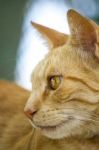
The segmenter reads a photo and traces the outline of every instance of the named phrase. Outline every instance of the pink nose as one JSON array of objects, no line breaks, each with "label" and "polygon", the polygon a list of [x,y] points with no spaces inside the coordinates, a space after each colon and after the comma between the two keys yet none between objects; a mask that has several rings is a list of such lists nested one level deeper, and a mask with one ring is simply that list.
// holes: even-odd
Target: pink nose
[{"label": "pink nose", "polygon": [[34,115],[37,111],[38,110],[33,110],[27,109],[25,110],[24,111],[25,115],[31,120],[32,120]]}]

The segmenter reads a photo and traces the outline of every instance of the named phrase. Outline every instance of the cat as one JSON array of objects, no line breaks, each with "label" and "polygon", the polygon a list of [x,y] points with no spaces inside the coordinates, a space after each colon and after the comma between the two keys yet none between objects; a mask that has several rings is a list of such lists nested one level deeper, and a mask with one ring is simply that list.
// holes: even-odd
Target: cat
[{"label": "cat", "polygon": [[[50,51],[40,63],[36,67],[33,72],[31,76],[32,87],[32,91],[27,91],[18,86],[13,83],[2,81],[0,83],[0,150],[66,150],[99,150],[99,48],[98,44],[99,32],[99,28],[97,24],[91,20],[81,15],[74,10],[70,9],[67,13],[67,17],[69,25],[70,31],[70,36],[56,31],[33,22],[31,22],[33,27],[39,31],[48,43]],[[25,114],[23,114],[23,107],[24,111]]]}]

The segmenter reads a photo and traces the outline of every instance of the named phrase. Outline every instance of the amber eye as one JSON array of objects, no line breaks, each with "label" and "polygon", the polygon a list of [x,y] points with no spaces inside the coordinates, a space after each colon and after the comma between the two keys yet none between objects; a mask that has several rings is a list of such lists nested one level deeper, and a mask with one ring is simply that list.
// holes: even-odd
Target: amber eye
[{"label": "amber eye", "polygon": [[52,90],[56,90],[59,86],[60,85],[62,76],[60,75],[56,75],[58,76],[53,76],[49,78],[48,82],[49,86]]}]

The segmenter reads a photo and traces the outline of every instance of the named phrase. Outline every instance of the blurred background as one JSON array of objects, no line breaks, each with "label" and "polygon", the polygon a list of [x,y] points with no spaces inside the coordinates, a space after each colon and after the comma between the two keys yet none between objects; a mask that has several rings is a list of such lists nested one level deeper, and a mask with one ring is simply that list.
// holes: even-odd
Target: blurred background
[{"label": "blurred background", "polygon": [[33,28],[30,23],[31,20],[41,24],[65,33],[69,33],[68,25],[66,17],[66,13],[68,9],[73,8],[75,9],[84,15],[94,20],[98,23],[99,23],[99,0],[85,0],[87,1],[81,0],[8,0],[0,0],[0,79],[4,79],[14,81],[20,85],[28,89],[31,89],[31,83],[30,79],[32,70],[33,70],[36,65],[44,56],[48,51],[48,49],[46,45],[37,32]]}]

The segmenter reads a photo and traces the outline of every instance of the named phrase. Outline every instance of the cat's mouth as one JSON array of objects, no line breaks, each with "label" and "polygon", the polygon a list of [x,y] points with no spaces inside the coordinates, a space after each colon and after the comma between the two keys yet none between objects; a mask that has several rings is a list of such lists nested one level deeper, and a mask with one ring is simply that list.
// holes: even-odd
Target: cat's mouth
[{"label": "cat's mouth", "polygon": [[52,125],[47,126],[37,125],[34,126],[42,130],[51,131],[56,130],[65,125],[66,122],[67,124],[68,120],[66,120],[58,124],[51,126]]}]

